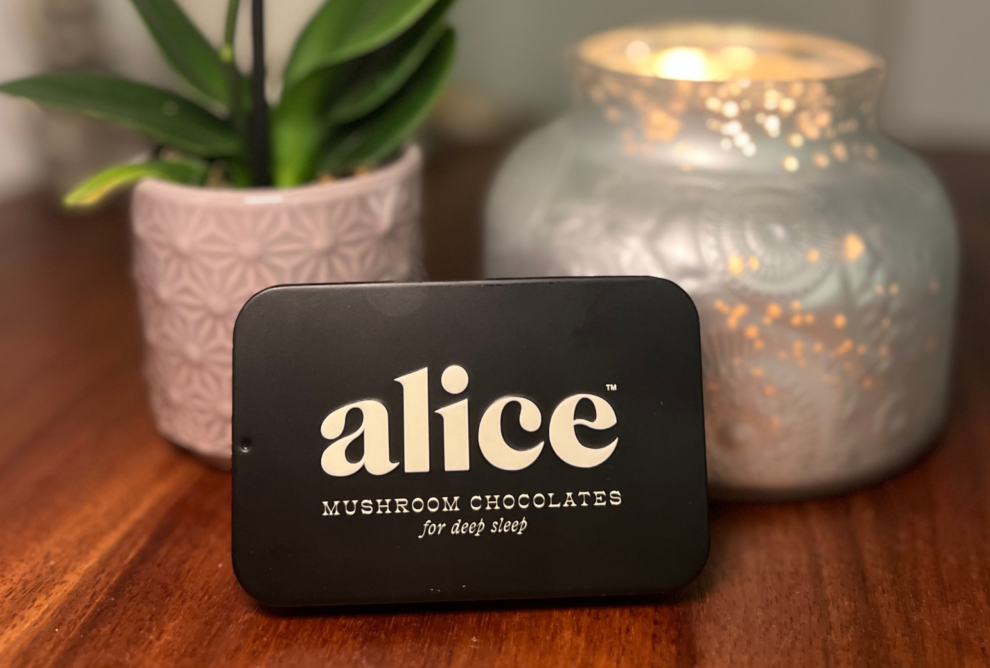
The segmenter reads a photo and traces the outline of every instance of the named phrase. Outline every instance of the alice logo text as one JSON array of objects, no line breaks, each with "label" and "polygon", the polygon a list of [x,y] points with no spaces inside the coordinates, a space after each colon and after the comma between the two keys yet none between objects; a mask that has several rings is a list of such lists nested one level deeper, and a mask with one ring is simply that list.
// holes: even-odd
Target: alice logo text
[{"label": "alice logo text", "polygon": [[[387,407],[380,401],[368,399],[346,405],[331,412],[322,423],[321,435],[332,442],[322,453],[321,466],[327,474],[340,477],[352,475],[364,467],[372,475],[384,475],[394,470],[400,463],[391,460],[389,450],[389,416]],[[563,399],[552,412],[549,423],[549,440],[551,448],[563,462],[578,468],[591,468],[600,465],[612,455],[618,443],[618,438],[602,448],[588,448],[579,439],[574,427],[579,425],[596,430],[605,430],[617,425],[616,414],[607,400],[593,394],[574,394]],[[522,449],[508,445],[502,432],[502,414],[507,405],[515,403],[520,407],[519,424],[525,432],[534,433],[542,427],[543,417],[541,410],[531,399],[509,395],[497,399],[486,408],[481,418],[477,438],[482,455],[491,465],[503,470],[514,471],[528,467],[540,456],[546,443],[542,440]],[[406,473],[428,472],[431,466],[430,455],[428,367],[394,379],[403,387],[403,466]],[[470,469],[469,426],[469,400],[466,398],[436,410],[443,422],[444,471],[466,471]],[[446,392],[454,396],[463,394],[469,383],[468,373],[463,367],[455,365],[447,368],[441,376],[441,385]],[[364,453],[360,460],[352,462],[346,456],[347,447],[361,436],[364,440]],[[346,417],[352,410],[361,412],[361,424],[351,433],[344,435]],[[577,418],[574,413],[581,401],[590,401],[594,409],[594,419]]]}]

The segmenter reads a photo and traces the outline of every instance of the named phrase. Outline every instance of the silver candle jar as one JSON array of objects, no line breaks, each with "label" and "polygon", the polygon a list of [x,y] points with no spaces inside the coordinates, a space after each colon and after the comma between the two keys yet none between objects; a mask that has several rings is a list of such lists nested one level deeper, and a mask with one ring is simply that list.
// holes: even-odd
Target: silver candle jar
[{"label": "silver candle jar", "polygon": [[931,444],[946,414],[959,252],[951,209],[938,181],[918,158],[876,131],[876,108],[885,70],[881,58],[853,45],[819,36],[744,26],[693,24],[613,31],[584,40],[569,58],[577,96],[570,113],[526,139],[504,164],[489,200],[485,268],[490,277],[569,275],[655,275],[677,281],[697,302],[703,334],[709,474],[713,490],[725,496],[772,498],[832,492],[872,481],[909,462]]}]

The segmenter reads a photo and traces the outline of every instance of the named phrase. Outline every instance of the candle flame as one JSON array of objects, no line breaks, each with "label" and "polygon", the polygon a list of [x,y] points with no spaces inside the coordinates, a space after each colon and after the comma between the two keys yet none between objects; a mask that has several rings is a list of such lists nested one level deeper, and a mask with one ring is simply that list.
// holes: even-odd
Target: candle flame
[{"label": "candle flame", "polygon": [[[684,81],[735,81],[739,82],[813,80],[846,76],[881,66],[881,61],[865,50],[836,40],[798,32],[724,24],[673,24],[664,26],[622,29],[591,36],[581,43],[579,50],[583,60],[614,71]],[[776,111],[778,103],[783,112],[794,100],[773,97],[767,99],[767,110]]]},{"label": "candle flame", "polygon": [[742,77],[752,70],[758,63],[758,55],[751,47],[736,45],[713,51],[695,47],[672,47],[659,52],[656,56],[654,67],[655,74],[662,78],[695,81],[728,80]]},{"label": "candle flame", "polygon": [[700,81],[708,80],[710,76],[708,62],[705,51],[699,48],[683,47],[674,47],[661,52],[657,56],[655,64],[655,72],[660,78]]}]

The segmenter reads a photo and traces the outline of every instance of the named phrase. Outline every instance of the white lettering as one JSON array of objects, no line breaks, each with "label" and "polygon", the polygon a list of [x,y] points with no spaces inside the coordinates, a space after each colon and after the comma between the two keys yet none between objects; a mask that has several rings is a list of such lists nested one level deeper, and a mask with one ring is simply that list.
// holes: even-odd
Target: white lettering
[{"label": "white lettering", "polygon": [[521,470],[531,465],[541,453],[544,445],[543,441],[525,450],[517,450],[507,444],[502,433],[501,420],[504,408],[510,403],[518,403],[521,408],[519,421],[522,428],[531,433],[539,429],[542,422],[542,416],[538,407],[531,400],[521,397],[508,396],[497,400],[484,413],[480,424],[478,437],[480,449],[487,460],[497,468],[509,471]]},{"label": "white lettering", "polygon": [[[347,405],[331,413],[324,421],[321,427],[321,433],[324,438],[334,441],[324,450],[321,460],[322,469],[330,475],[338,477],[350,476],[364,466],[372,475],[385,475],[399,465],[389,459],[388,412],[384,405],[375,400],[366,400]],[[352,463],[347,460],[346,453],[347,448],[354,440],[364,435],[364,453],[361,460]],[[359,410],[362,415],[361,425],[353,433],[340,438],[345,426],[347,414],[352,410]]]},{"label": "white lettering", "polygon": [[396,379],[403,386],[404,454],[404,471],[409,472],[428,472],[430,468],[429,443],[429,421],[428,368],[424,368]]},{"label": "white lettering", "polygon": [[[612,455],[618,443],[618,439],[613,440],[610,444],[602,448],[589,448],[583,445],[578,438],[574,426],[579,425],[598,430],[608,429],[616,425],[617,418],[610,404],[598,396],[587,394],[579,394],[569,397],[559,404],[551,416],[550,425],[550,439],[551,447],[562,460],[572,466],[580,468],[590,468],[600,465]],[[591,421],[574,418],[577,405],[583,400],[591,401],[596,411],[596,417]]]},{"label": "white lettering", "polygon": [[435,411],[443,418],[444,450],[444,467],[446,471],[466,471],[470,469],[469,428],[469,401],[466,399]]},{"label": "white lettering", "polygon": [[[321,426],[321,434],[330,442],[321,455],[321,466],[327,474],[338,477],[350,476],[364,468],[373,475],[386,475],[400,464],[391,460],[389,441],[389,415],[384,403],[370,399],[352,403],[335,410],[326,417]],[[564,399],[551,414],[548,429],[550,446],[563,462],[578,468],[593,468],[605,462],[617,447],[618,437],[604,447],[588,447],[579,439],[576,426],[602,431],[617,425],[616,413],[607,400],[593,394],[577,394]],[[528,447],[509,445],[501,428],[505,409],[511,403],[519,404],[519,427],[533,435],[541,428],[543,421],[541,410],[532,400],[519,396],[505,396],[494,401],[481,416],[477,437],[482,456],[493,466],[504,471],[517,471],[531,466],[543,451],[546,441],[542,440]],[[402,387],[403,415],[403,462],[404,472],[430,472],[429,368],[425,367],[395,379]],[[444,471],[470,471],[470,402],[465,398],[435,411],[442,419]],[[464,393],[469,385],[469,373],[460,365],[450,365],[442,374],[441,385],[448,394],[457,395]],[[348,415],[353,410],[361,412],[361,422],[352,433],[344,435]],[[360,438],[364,451],[359,461],[348,461],[347,448]],[[593,420],[576,418],[577,407],[584,401],[591,402],[594,412]],[[582,507],[588,505],[590,494],[580,498]],[[560,507],[551,496],[547,500],[550,507]],[[397,500],[396,512],[406,512],[405,503],[400,507]],[[387,504],[381,514],[391,513]],[[596,493],[595,506],[602,501]]]}]

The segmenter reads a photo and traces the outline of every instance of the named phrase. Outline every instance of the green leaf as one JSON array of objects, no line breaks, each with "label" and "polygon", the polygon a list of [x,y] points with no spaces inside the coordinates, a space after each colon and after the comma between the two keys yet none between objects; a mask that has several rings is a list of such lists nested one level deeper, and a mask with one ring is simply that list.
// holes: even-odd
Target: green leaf
[{"label": "green leaf", "polygon": [[230,108],[231,96],[223,66],[219,55],[174,0],[132,0],[164,56],[176,72],[186,79],[193,87],[211,99]]},{"label": "green leaf", "polygon": [[345,66],[337,66],[318,71],[284,93],[282,101],[272,114],[273,183],[278,187],[288,188],[310,181],[315,177],[318,154],[332,127],[325,112],[328,97],[335,84],[344,74]]},{"label": "green leaf", "polygon": [[334,100],[329,118],[335,125],[352,121],[373,111],[399,90],[414,73],[447,29],[443,17],[452,4],[454,0],[439,0],[412,28],[397,39],[378,50],[359,59],[354,75],[350,78],[351,84],[340,97]]},{"label": "green leaf", "polygon": [[454,31],[448,29],[416,72],[403,88],[375,113],[356,122],[339,128],[331,139],[328,149],[320,165],[322,171],[332,174],[339,174],[358,167],[371,167],[393,154],[427,117],[443,89],[452,69],[456,47]]},{"label": "green leaf", "polygon": [[207,163],[197,160],[183,160],[181,161],[153,161],[137,164],[114,166],[99,173],[78,186],[64,197],[64,205],[73,208],[81,208],[94,206],[104,200],[107,196],[133,184],[142,179],[150,177],[180,183],[194,185],[202,185],[206,178],[208,171]]},{"label": "green leaf", "polygon": [[295,45],[284,75],[285,85],[289,87],[297,84],[315,71],[364,55],[393,40],[408,29],[429,10],[436,0],[328,0],[314,16],[301,34]]},{"label": "green leaf", "polygon": [[227,157],[240,154],[242,148],[240,139],[230,124],[216,117],[201,107],[178,95],[145,85],[110,76],[76,73],[55,73],[41,75],[0,85],[0,92],[27,98],[44,105],[76,112],[95,118],[111,121],[132,128],[149,136],[155,141],[192,154],[208,157]]},{"label": "green leaf", "polygon": [[252,177],[249,164],[245,160],[236,158],[228,161],[226,165],[226,174],[229,181],[233,186],[240,188],[248,188],[252,186]]}]

